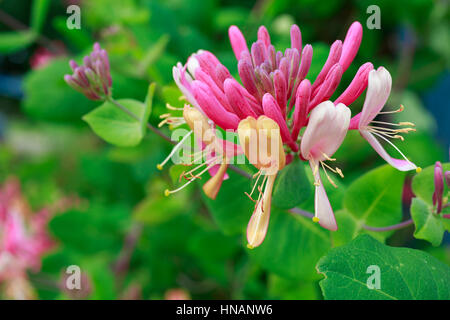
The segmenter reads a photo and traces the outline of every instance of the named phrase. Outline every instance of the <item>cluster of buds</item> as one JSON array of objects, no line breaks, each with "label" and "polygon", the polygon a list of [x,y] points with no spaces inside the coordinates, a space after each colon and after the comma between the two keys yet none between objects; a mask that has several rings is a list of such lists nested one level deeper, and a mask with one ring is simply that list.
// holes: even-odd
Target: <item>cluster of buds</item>
[{"label": "cluster of buds", "polygon": [[[356,55],[362,40],[362,25],[355,21],[350,27],[343,42],[338,40],[331,45],[328,57],[320,72],[314,81],[307,79],[314,49],[308,44],[303,47],[300,29],[295,24],[291,28],[291,47],[282,52],[276,50],[264,25],[259,28],[256,42],[249,48],[241,31],[235,25],[228,28],[231,45],[237,60],[238,70],[242,85],[232,77],[227,68],[210,52],[201,50],[191,56],[185,65],[178,63],[173,69],[174,79],[187,102],[204,117],[202,126],[221,129],[238,133],[241,147],[246,157],[258,170],[256,186],[260,176],[267,175],[258,189],[260,195],[255,202],[255,209],[249,224],[247,235],[249,246],[254,247],[261,243],[266,232],[269,219],[271,190],[278,170],[290,163],[295,156],[309,163],[314,177],[315,193],[315,215],[313,221],[330,230],[337,230],[337,225],[320,176],[321,167],[332,185],[336,186],[326,170],[343,177],[341,170],[326,163],[337,160],[331,157],[342,143],[349,130],[358,130],[380,156],[395,168],[404,171],[421,169],[406,158],[390,139],[404,139],[402,135],[414,131],[414,124],[409,122],[393,123],[375,120],[379,114],[402,112],[403,106],[393,111],[382,111],[390,94],[392,82],[389,72],[383,66],[375,70],[371,62],[361,65],[350,84],[334,101],[330,100],[340,83],[343,74],[348,68]],[[197,139],[203,140],[186,118],[165,113],[163,122],[175,127],[187,122]],[[349,107],[367,88],[366,97],[362,111],[352,117]],[[401,155],[403,159],[392,158],[385,150],[378,139],[391,144]],[[262,138],[260,131],[265,126],[272,128],[274,140],[269,142]],[[222,166],[217,181],[223,181],[226,166]],[[216,183],[214,198],[220,185]],[[206,161],[207,168],[214,163]],[[219,147],[216,152],[223,155]],[[236,155],[231,153],[226,159]],[[261,147],[260,141],[266,141]],[[172,111],[176,108],[168,106]],[[274,172],[274,164],[278,165]]]},{"label": "cluster of buds", "polygon": [[47,231],[47,225],[50,218],[50,211],[45,209],[33,214],[22,196],[18,180],[13,179],[7,181],[0,190],[0,284],[4,286],[5,295],[9,298],[16,299],[31,299],[35,297],[34,290],[28,280],[26,272],[28,270],[36,272],[41,268],[41,256],[51,249],[53,244]]},{"label": "cluster of buds", "polygon": [[434,191],[432,197],[433,204],[436,209],[436,214],[440,214],[442,212],[444,201],[444,181],[450,188],[450,171],[447,171],[444,173],[442,165],[439,161],[435,163],[434,174]]},{"label": "cluster of buds", "polygon": [[93,50],[88,56],[83,57],[83,63],[80,67],[73,59],[69,63],[73,73],[72,75],[65,75],[64,79],[69,86],[85,95],[88,99],[95,100],[103,100],[111,96],[112,80],[110,73],[110,67],[108,55],[106,51],[100,47],[99,43],[94,43]]}]

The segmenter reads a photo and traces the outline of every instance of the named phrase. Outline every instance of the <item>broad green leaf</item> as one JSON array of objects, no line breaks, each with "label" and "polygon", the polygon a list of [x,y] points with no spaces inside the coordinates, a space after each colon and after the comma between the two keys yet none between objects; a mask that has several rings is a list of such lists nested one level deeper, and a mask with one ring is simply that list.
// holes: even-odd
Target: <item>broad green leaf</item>
[{"label": "broad green leaf", "polygon": [[33,31],[37,34],[41,33],[42,26],[46,18],[46,17],[50,3],[50,1],[48,0],[34,0],[32,5],[31,12],[31,19],[30,26]]},{"label": "broad green leaf", "polygon": [[[412,189],[415,195],[425,201],[428,205],[432,205],[432,195],[434,191],[434,164],[424,169],[419,173],[414,176],[412,184]],[[444,172],[450,170],[450,163],[444,163],[442,164]],[[449,189],[444,184],[445,189]],[[444,189],[444,195],[446,194]]]},{"label": "broad green leaf", "polygon": [[[368,235],[361,235],[347,245],[332,249],[328,254],[320,260],[317,266],[317,271],[326,277],[320,283],[324,297],[329,300],[340,299],[388,300],[421,299],[441,299],[446,300],[450,299],[450,268],[425,252],[408,248],[399,248],[387,246],[382,244]],[[374,284],[371,276],[375,277],[376,270],[371,270],[369,266],[378,266],[380,273],[380,288],[369,289],[368,284]]]},{"label": "broad green leaf", "polygon": [[[364,225],[376,227],[382,227],[392,225],[400,222],[402,217],[402,193],[405,173],[399,171],[393,168],[388,165],[384,165],[369,172],[359,178],[350,185],[344,197],[344,206],[349,213],[353,215],[357,222],[357,231],[361,230]],[[381,233],[377,232],[376,237],[388,237],[392,232],[385,232]]]},{"label": "broad green leaf", "polygon": [[285,209],[290,209],[305,201],[312,195],[311,184],[306,175],[303,163],[299,160],[295,160],[282,170],[279,173],[274,186],[272,201],[273,205]]},{"label": "broad green leaf", "polygon": [[415,198],[412,200],[411,211],[411,216],[414,222],[416,229],[414,233],[415,238],[429,241],[432,245],[437,246],[441,244],[445,230],[442,217],[433,213],[432,208],[419,198]]},{"label": "broad green leaf", "polygon": [[131,146],[135,146],[140,143],[145,134],[146,125],[149,114],[147,110],[148,104],[147,105],[135,100],[127,99],[116,100],[121,105],[126,108],[140,120],[138,120],[128,114],[111,102],[106,101],[100,106],[84,116],[83,120],[87,122],[96,134],[109,143],[122,147]]},{"label": "broad green leaf", "polygon": [[23,48],[31,44],[36,38],[36,34],[31,31],[21,31],[17,32],[13,31],[13,32],[7,31],[9,32],[0,32],[0,52],[5,54],[14,52]]},{"label": "broad green leaf", "polygon": [[265,240],[259,247],[252,249],[248,249],[250,254],[263,268],[280,276],[287,278],[294,279],[313,280],[318,278],[315,268],[316,263],[329,249],[331,244],[329,231],[324,229],[310,219],[282,211],[272,210],[269,226]]},{"label": "broad green leaf", "polygon": [[[251,185],[250,180],[233,172],[228,169],[229,179],[223,181],[221,188],[215,200],[211,200],[202,193],[205,203],[218,227],[226,234],[236,234],[241,233],[245,230],[254,208],[254,204],[245,194],[245,192],[250,192]],[[209,179],[209,174],[205,173],[204,178]]]}]

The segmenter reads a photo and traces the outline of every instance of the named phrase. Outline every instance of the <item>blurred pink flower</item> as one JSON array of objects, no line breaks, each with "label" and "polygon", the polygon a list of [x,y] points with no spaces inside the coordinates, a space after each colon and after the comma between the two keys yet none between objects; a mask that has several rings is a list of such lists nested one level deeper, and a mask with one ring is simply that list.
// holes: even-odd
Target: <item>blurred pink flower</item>
[{"label": "blurred pink flower", "polygon": [[21,193],[19,182],[15,179],[10,179],[0,188],[0,283],[5,282],[14,287],[13,282],[20,278],[17,283],[23,283],[22,279],[27,279],[26,271],[29,270],[36,272],[40,271],[42,255],[52,248],[53,244],[47,232],[47,226],[50,216],[50,212],[45,209],[35,213],[31,212]]}]

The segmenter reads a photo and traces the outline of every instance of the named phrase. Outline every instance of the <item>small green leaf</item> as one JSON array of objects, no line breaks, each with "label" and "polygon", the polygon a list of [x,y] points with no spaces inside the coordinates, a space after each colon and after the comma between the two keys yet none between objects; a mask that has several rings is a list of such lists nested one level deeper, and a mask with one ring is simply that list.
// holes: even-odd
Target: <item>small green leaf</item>
[{"label": "small green leaf", "polygon": [[310,219],[282,211],[272,209],[269,226],[265,240],[259,247],[249,250],[249,254],[265,269],[269,271],[277,274],[285,278],[294,279],[313,280],[319,278],[314,268],[318,260],[328,251],[331,246],[329,231],[324,229]]},{"label": "small green leaf", "polygon": [[[414,176],[412,184],[412,189],[415,195],[420,198],[428,204],[432,206],[432,195],[434,191],[434,164],[424,169],[419,173]],[[450,170],[450,163],[442,163],[443,172]],[[444,189],[444,195],[446,194]],[[447,187],[444,188],[447,189]]]},{"label": "small green leaf", "polygon": [[[368,235],[361,235],[347,245],[332,249],[326,256],[321,259],[317,265],[317,270],[326,277],[319,283],[325,299],[374,300],[381,300],[428,299],[432,300],[439,299],[446,300],[450,299],[450,268],[425,252],[408,248],[399,248],[387,246],[382,244]],[[373,285],[375,281],[370,277],[376,277],[377,268],[379,272],[379,288],[369,289],[368,283]]]},{"label": "small green leaf", "polygon": [[[369,172],[359,178],[350,185],[344,197],[344,206],[349,213],[353,215],[357,222],[357,231],[361,230],[364,225],[376,227],[382,227],[392,225],[400,222],[402,217],[402,208],[401,199],[405,173],[397,170],[388,165],[384,165]],[[388,237],[393,232],[377,232],[375,236],[380,239]]]},{"label": "small green leaf", "polygon": [[5,54],[14,52],[26,47],[32,43],[36,38],[36,34],[31,31],[8,32],[0,32],[0,52]]},{"label": "small green leaf", "polygon": [[293,162],[280,171],[279,175],[276,180],[272,197],[273,205],[285,209],[292,208],[307,200],[311,195],[311,184],[306,176],[303,163],[299,160],[294,160]]},{"label": "small green leaf", "polygon": [[439,246],[442,241],[445,229],[443,224],[442,217],[432,213],[431,211],[432,207],[429,207],[425,202],[418,198],[414,198],[412,201],[411,210],[411,215],[415,225],[416,229],[414,233],[415,238],[429,241],[434,246]]},{"label": "small green leaf", "polygon": [[107,142],[115,145],[124,147],[129,146],[135,146],[140,143],[140,142],[144,136],[146,127],[142,124],[147,122],[148,117],[147,106],[144,104],[138,101],[130,99],[117,100],[117,102],[126,108],[141,120],[137,120],[112,103],[107,101],[100,106],[84,116],[83,120],[87,122],[95,133]]}]

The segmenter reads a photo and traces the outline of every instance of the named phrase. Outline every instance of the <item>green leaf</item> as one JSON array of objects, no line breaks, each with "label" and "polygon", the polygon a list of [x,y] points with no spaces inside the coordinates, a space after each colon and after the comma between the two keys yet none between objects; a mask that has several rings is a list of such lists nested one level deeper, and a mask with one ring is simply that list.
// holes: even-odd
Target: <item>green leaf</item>
[{"label": "green leaf", "polygon": [[[414,176],[412,184],[412,189],[415,195],[425,201],[428,205],[432,205],[432,195],[434,191],[434,164],[424,169],[419,173]],[[450,170],[450,163],[442,163],[443,172]],[[447,188],[444,183],[444,188],[447,189]],[[444,189],[444,195],[446,194]]]},{"label": "green leaf", "polygon": [[311,219],[307,219],[303,217],[282,211],[272,210],[269,226],[265,240],[259,247],[249,250],[249,254],[265,269],[286,278],[295,279],[311,280],[319,278],[314,268],[317,262],[329,249],[331,245],[330,240],[329,231],[324,229],[317,224],[313,223]]},{"label": "green leaf", "polygon": [[280,171],[279,175],[276,180],[272,197],[273,205],[285,209],[290,209],[307,200],[311,195],[311,184],[306,176],[303,163],[299,160],[294,160],[293,162]]},{"label": "green leaf", "polygon": [[[382,227],[392,225],[400,222],[402,217],[402,193],[405,173],[397,170],[388,165],[384,165],[367,173],[353,182],[349,187],[344,197],[344,206],[347,210],[357,221],[357,231],[361,230],[364,224],[375,227]],[[392,234],[392,232],[377,232],[372,234],[381,240]]]},{"label": "green leaf", "polygon": [[14,52],[24,48],[31,44],[36,38],[36,34],[31,31],[8,32],[0,32],[0,52],[6,54]]},{"label": "green leaf", "polygon": [[32,5],[31,12],[31,19],[30,26],[33,31],[37,34],[39,34],[42,28],[42,26],[46,18],[50,2],[49,0],[34,0]]},{"label": "green leaf", "polygon": [[223,181],[221,188],[215,200],[211,200],[202,193],[205,203],[218,227],[227,235],[243,233],[254,209],[254,204],[245,194],[245,192],[249,192],[251,187],[250,180],[233,172],[229,169],[227,173],[231,177],[227,180]]},{"label": "green leaf", "polygon": [[[450,299],[450,268],[425,252],[407,248],[390,247],[382,244],[368,235],[361,235],[347,245],[333,249],[317,263],[317,270],[326,277],[319,283],[325,299],[386,299],[390,300],[407,299],[441,299],[446,300]],[[373,284],[370,277],[375,275],[374,271],[368,271],[368,266],[378,266],[380,273],[380,288],[369,289],[367,283]]]},{"label": "green leaf", "polygon": [[87,122],[96,134],[109,143],[122,147],[131,146],[135,146],[140,143],[145,134],[146,124],[149,116],[148,107],[151,107],[151,103],[144,104],[138,101],[130,99],[122,99],[116,101],[126,108],[132,113],[137,116],[140,120],[134,118],[112,103],[107,101],[100,106],[84,116],[83,120]]},{"label": "green leaf", "polygon": [[441,244],[445,230],[442,217],[432,213],[432,207],[429,207],[425,202],[418,198],[414,198],[412,201],[411,210],[411,215],[415,225],[416,229],[414,233],[415,238],[429,241],[434,246],[438,246]]},{"label": "green leaf", "polygon": [[335,216],[338,227],[337,231],[331,233],[332,239],[333,247],[337,247],[348,243],[354,239],[358,234],[358,223],[354,216],[350,214],[345,210],[340,210],[335,212]]}]

